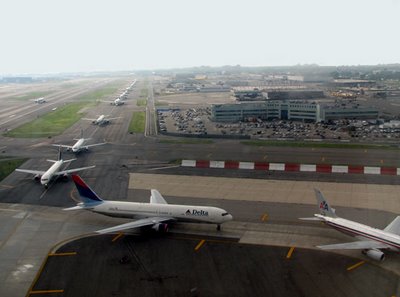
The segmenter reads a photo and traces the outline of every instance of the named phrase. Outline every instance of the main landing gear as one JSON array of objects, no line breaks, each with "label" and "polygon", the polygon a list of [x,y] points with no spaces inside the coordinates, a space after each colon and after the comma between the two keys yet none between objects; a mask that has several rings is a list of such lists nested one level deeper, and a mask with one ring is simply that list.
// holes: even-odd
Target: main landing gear
[{"label": "main landing gear", "polygon": [[217,231],[221,231],[221,225],[219,223],[217,226]]}]

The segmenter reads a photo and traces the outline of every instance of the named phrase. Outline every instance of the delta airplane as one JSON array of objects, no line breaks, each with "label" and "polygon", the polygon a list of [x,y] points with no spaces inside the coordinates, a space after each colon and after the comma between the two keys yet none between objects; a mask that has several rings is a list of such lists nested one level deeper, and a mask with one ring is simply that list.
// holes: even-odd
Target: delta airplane
[{"label": "delta airplane", "polygon": [[77,139],[75,138],[73,139],[78,141],[73,145],[72,146],[59,144],[53,144],[53,146],[64,147],[62,148],[67,148],[67,151],[71,151],[74,153],[78,153],[84,150],[88,151],[90,147],[98,146],[106,144],[107,143],[102,143],[92,144],[88,145],[84,143],[89,140],[90,140],[90,138],[86,139],[83,136],[83,130],[81,130],[81,138]]},{"label": "delta airplane", "polygon": [[109,121],[120,118],[120,117],[111,118],[107,118],[107,116],[105,115],[100,115],[99,117],[95,119],[83,118],[83,120],[87,120],[92,121],[93,124],[101,126],[101,125],[105,125],[109,123],[111,122]]},{"label": "delta airplane", "polygon": [[225,222],[232,220],[232,215],[220,208],[205,206],[175,205],[169,204],[157,190],[151,189],[150,203],[143,203],[119,201],[111,201],[103,200],[77,175],[72,175],[72,178],[78,191],[82,202],[73,207],[64,210],[89,210],[93,212],[114,217],[121,217],[135,219],[135,221],[96,231],[101,234],[124,231],[130,229],[142,227],[150,227],[157,231],[168,232],[168,223],[179,221],[217,224],[217,229],[220,230],[220,225]]},{"label": "delta airplane", "polygon": [[79,168],[64,170],[60,170],[63,164],[71,162],[77,159],[63,160],[62,158],[61,149],[60,147],[58,156],[58,160],[47,160],[47,161],[54,163],[47,171],[43,171],[23,169],[16,169],[15,171],[27,173],[34,174],[34,179],[38,181],[40,180],[41,184],[47,189],[49,184],[52,180],[61,176],[66,177],[71,173],[80,171],[93,168],[96,166],[91,166]]},{"label": "delta airplane", "polygon": [[335,209],[331,208],[328,203],[319,190],[315,189],[315,192],[320,212],[320,214],[315,214],[313,218],[299,218],[303,220],[310,220],[321,221],[333,228],[344,233],[355,237],[359,239],[359,241],[337,244],[317,246],[317,247],[325,250],[344,249],[361,249],[364,254],[373,259],[379,261],[383,261],[386,255],[380,250],[382,249],[400,252],[400,216],[398,216],[383,230],[378,229],[352,221],[338,217],[335,212]]}]

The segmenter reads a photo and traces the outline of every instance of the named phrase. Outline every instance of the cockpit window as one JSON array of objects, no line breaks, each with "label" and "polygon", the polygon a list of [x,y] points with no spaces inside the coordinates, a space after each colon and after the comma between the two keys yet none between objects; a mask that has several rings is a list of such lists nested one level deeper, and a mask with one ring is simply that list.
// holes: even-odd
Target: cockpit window
[{"label": "cockpit window", "polygon": [[225,216],[230,214],[226,212],[227,213],[222,213],[222,216]]}]

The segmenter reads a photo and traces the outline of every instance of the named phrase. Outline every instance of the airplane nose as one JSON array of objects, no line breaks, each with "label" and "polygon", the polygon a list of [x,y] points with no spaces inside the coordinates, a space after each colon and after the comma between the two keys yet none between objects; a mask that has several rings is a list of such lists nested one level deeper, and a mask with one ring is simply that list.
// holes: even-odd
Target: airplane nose
[{"label": "airplane nose", "polygon": [[229,215],[226,216],[226,220],[229,221],[233,220],[233,216],[229,214]]}]

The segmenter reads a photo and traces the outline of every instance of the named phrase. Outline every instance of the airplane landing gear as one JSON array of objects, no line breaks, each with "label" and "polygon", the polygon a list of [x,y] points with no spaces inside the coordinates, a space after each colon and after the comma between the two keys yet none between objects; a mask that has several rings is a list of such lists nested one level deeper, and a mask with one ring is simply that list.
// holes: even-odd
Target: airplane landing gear
[{"label": "airplane landing gear", "polygon": [[217,231],[221,231],[221,225],[219,223],[217,226]]}]

